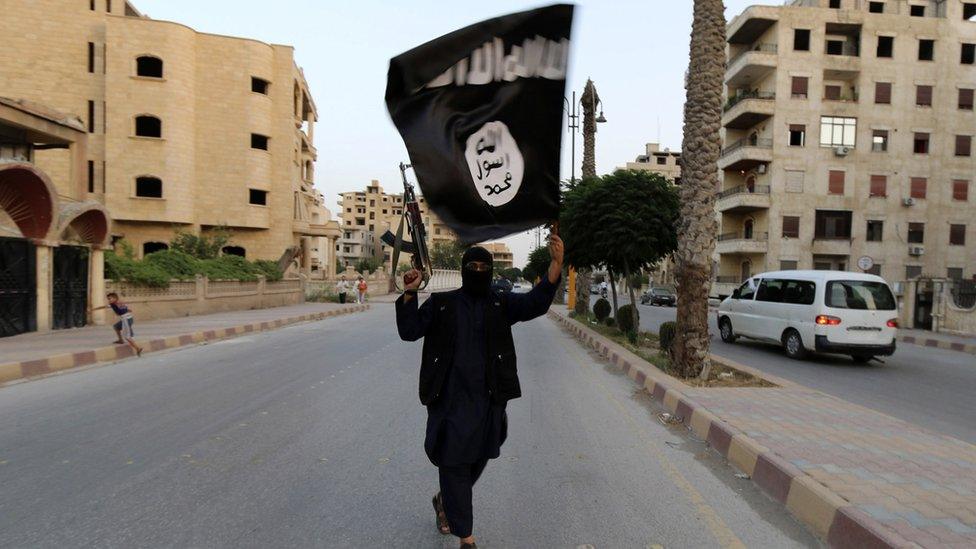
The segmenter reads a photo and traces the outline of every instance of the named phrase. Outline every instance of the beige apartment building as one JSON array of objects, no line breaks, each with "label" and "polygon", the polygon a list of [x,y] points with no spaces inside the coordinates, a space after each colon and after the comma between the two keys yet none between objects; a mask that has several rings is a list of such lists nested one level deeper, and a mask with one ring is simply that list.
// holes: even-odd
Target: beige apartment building
[{"label": "beige apartment building", "polygon": [[[331,251],[339,236],[338,225],[325,219],[327,210],[313,188],[315,106],[301,69],[295,64],[293,47],[199,32],[179,23],[154,20],[142,15],[131,2],[120,0],[59,1],[49,0],[0,0],[0,28],[5,43],[0,54],[0,95],[31,100],[80,117],[89,135],[85,168],[85,197],[101,201],[113,215],[112,240],[124,238],[141,254],[164,248],[177,229],[201,234],[223,225],[233,232],[233,246],[226,250],[253,259],[297,258],[302,269],[310,272],[317,237],[326,240]],[[55,181],[65,177],[67,162],[38,153],[36,161]]]},{"label": "beige apartment building", "polygon": [[496,275],[503,270],[512,268],[514,265],[514,257],[512,252],[504,242],[490,242],[481,245],[491,253],[493,262],[493,269]]},{"label": "beige apartment building", "polygon": [[[355,257],[367,257],[365,250],[371,250],[372,257],[381,258],[388,269],[392,254],[392,249],[382,244],[380,238],[388,229],[395,234],[403,214],[403,193],[392,194],[384,191],[378,180],[372,180],[365,190],[340,193],[338,204],[342,229],[353,228],[369,234],[372,239],[372,247],[358,246],[364,253]],[[432,246],[440,242],[451,242],[456,240],[456,234],[433,213],[429,211],[423,197],[419,195],[418,200],[428,237],[428,246]],[[360,234],[350,239],[344,239],[342,246],[360,241]],[[409,262],[409,256],[401,254],[400,263]],[[404,239],[410,239],[405,233]]]},{"label": "beige apartment building", "polygon": [[645,153],[637,156],[633,162],[627,162],[623,169],[648,171],[653,173],[657,173],[675,182],[675,184],[680,184],[681,173],[680,160],[681,155],[680,151],[671,151],[668,147],[661,151],[659,143],[647,143],[645,146]]},{"label": "beige apartment building", "polygon": [[969,278],[976,274],[976,165],[973,148],[976,120],[973,108],[976,67],[976,0],[799,0],[783,6],[751,6],[728,24],[727,101],[722,119],[724,144],[719,164],[722,181],[716,207],[720,221],[714,294],[727,296],[742,279],[764,270],[795,269],[867,270],[894,281],[925,277]]}]

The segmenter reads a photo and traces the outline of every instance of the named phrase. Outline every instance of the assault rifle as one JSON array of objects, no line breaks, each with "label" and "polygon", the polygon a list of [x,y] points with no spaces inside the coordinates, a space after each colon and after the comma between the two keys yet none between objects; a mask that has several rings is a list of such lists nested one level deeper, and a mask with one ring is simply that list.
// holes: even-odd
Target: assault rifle
[{"label": "assault rifle", "polygon": [[[413,166],[401,162],[399,166],[404,187],[402,217],[397,231],[395,235],[388,229],[381,237],[381,241],[394,249],[391,260],[391,276],[398,291],[403,291],[396,272],[401,251],[411,255],[410,265],[421,273],[422,281],[420,288],[425,288],[429,282],[432,275],[432,269],[426,239],[426,231],[421,214],[420,208],[413,186],[406,177],[406,170]],[[406,242],[403,238],[403,231],[405,224],[411,240]]]}]

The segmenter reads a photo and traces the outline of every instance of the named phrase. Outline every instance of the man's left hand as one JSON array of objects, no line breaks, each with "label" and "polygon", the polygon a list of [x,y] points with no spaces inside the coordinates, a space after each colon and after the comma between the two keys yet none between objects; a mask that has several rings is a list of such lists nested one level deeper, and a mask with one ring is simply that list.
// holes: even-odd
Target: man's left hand
[{"label": "man's left hand", "polygon": [[563,263],[564,249],[564,244],[560,237],[555,234],[551,234],[549,238],[549,250],[552,261],[561,267]]}]

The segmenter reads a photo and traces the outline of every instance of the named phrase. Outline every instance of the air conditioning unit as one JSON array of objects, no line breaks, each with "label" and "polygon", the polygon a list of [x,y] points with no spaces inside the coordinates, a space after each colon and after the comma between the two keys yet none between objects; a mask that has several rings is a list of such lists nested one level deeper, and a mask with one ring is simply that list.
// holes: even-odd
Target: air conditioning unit
[{"label": "air conditioning unit", "polygon": [[834,149],[835,156],[843,157],[848,155],[850,151],[850,147],[844,146],[839,146]]},{"label": "air conditioning unit", "polygon": [[924,246],[909,246],[908,253],[912,256],[922,256],[924,253]]},{"label": "air conditioning unit", "polygon": [[761,175],[761,174],[765,174],[767,170],[767,165],[765,164],[761,164],[757,166],[757,173]]},{"label": "air conditioning unit", "polygon": [[903,199],[903,205],[907,207],[909,207],[914,206],[916,202],[914,197],[907,197]]}]

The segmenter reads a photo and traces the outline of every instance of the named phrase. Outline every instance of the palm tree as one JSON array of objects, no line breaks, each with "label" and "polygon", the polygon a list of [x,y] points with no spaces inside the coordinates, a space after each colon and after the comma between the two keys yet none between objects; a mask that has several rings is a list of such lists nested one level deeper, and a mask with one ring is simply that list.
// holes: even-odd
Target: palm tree
[{"label": "palm tree", "polygon": [[725,62],[725,29],[724,6],[722,0],[694,0],[689,69],[686,78],[686,95],[682,148],[681,217],[678,229],[678,248],[676,252],[677,316],[676,337],[672,347],[674,366],[683,377],[707,376],[710,370],[708,320],[708,296],[711,283],[711,265],[717,229],[714,209],[719,170],[721,113]]},{"label": "palm tree", "polygon": [[[595,164],[595,135],[596,131],[595,110],[599,98],[592,80],[588,79],[580,100],[583,111],[583,147],[582,178],[596,177]],[[576,311],[583,314],[589,309],[590,289],[590,270],[585,268],[577,268],[576,273]]]}]

